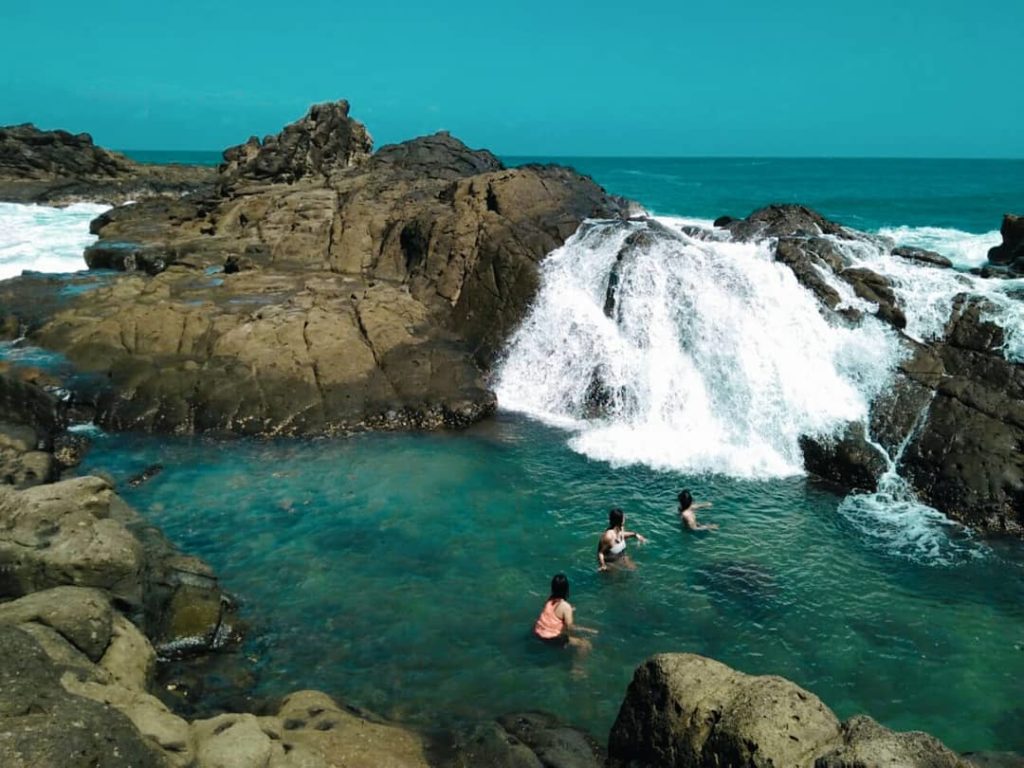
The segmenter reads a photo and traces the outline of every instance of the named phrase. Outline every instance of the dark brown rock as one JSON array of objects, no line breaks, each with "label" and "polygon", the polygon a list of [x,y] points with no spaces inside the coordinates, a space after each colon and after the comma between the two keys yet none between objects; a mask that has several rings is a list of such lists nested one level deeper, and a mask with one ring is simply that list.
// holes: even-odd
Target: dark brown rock
[{"label": "dark brown rock", "polygon": [[988,255],[989,261],[997,265],[1008,265],[1015,271],[1019,272],[1024,271],[1024,217],[1005,213],[1000,230],[1002,237],[1001,244],[990,249]]},{"label": "dark brown rock", "polygon": [[308,176],[328,176],[334,171],[344,169],[367,158],[372,150],[372,139],[362,124],[349,118],[349,105],[347,101],[314,105],[304,118],[285,127],[279,134],[266,137],[262,143],[254,136],[247,143],[224,150],[224,162],[219,169],[221,188],[247,182],[289,183]]},{"label": "dark brown rock", "polygon": [[832,440],[803,437],[800,441],[805,468],[814,474],[851,490],[873,492],[877,489],[878,480],[888,467],[885,456],[865,438],[863,423],[849,423],[841,435]]},{"label": "dark brown rock", "polygon": [[88,134],[72,134],[61,130],[45,131],[28,124],[0,127],[0,201],[54,203],[60,204],[82,200],[113,203],[158,194],[180,195],[189,192],[210,188],[214,179],[214,169],[195,166],[139,164],[118,153],[96,146]]},{"label": "dark brown rock", "polygon": [[721,226],[730,231],[735,239],[747,241],[771,237],[814,237],[822,235],[833,235],[843,238],[850,238],[851,234],[842,226],[825,218],[820,214],[802,205],[788,204],[774,204],[758,210],[745,219],[729,221]]},{"label": "dark brown rock", "polygon": [[896,256],[912,261],[930,266],[942,268],[950,268],[954,265],[951,260],[933,251],[912,247],[899,246],[892,249],[891,253]]}]

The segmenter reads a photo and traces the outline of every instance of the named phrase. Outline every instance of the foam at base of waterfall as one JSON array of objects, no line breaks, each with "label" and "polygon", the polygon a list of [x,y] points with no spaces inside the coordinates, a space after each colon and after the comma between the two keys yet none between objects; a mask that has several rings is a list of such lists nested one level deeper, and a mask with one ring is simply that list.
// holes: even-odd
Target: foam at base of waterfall
[{"label": "foam at base of waterfall", "polygon": [[839,513],[865,537],[887,553],[919,564],[933,566],[949,566],[985,556],[988,549],[973,536],[970,530],[952,521],[940,512],[913,499],[912,494],[888,487],[884,481],[876,493],[852,493],[839,504]]},{"label": "foam at base of waterfall", "polygon": [[[829,325],[814,297],[799,284],[790,270],[772,259],[770,244],[698,240],[679,231],[684,224],[708,224],[661,217],[657,222],[605,222],[586,225],[542,264],[540,293],[498,368],[495,387],[501,408],[520,411],[576,432],[570,446],[587,456],[619,466],[639,463],[663,469],[754,478],[791,476],[802,472],[801,435],[826,437],[866,415],[869,402],[888,382],[901,353],[894,332],[870,316],[854,327]],[[628,237],[639,236],[624,250]]]}]

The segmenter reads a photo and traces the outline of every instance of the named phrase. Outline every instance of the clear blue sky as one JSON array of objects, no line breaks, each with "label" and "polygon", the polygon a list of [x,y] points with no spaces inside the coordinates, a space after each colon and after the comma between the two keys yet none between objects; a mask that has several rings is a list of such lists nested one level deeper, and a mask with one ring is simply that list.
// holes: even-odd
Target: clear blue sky
[{"label": "clear blue sky", "polygon": [[836,4],[821,0],[760,0],[601,2],[523,0],[519,2],[331,2],[327,0],[167,1],[4,0],[0,20],[0,124],[23,122],[89,132],[104,146],[137,149],[217,149],[268,133],[301,116],[312,102],[347,98],[380,145],[441,129],[503,155],[674,155],[1024,157],[1024,99],[1020,99],[1022,0],[857,0]]}]

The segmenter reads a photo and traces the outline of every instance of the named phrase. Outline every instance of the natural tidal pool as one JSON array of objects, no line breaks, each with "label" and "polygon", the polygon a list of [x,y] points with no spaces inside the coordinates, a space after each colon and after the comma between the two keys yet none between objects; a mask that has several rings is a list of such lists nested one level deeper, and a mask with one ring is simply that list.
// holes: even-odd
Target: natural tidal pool
[{"label": "natural tidal pool", "polygon": [[[81,469],[113,475],[124,498],[165,531],[182,549],[207,559],[239,602],[251,629],[243,651],[257,661],[257,692],[273,696],[301,688],[317,688],[390,717],[430,727],[530,708],[551,711],[605,739],[636,665],[655,652],[687,651],[708,655],[750,674],[781,674],[816,693],[843,718],[863,711],[896,730],[927,730],[957,750],[1024,750],[1024,545],[974,539],[957,528],[889,521],[872,534],[838,510],[843,497],[806,477],[758,481],[611,467],[570,451],[564,432],[507,413],[466,432],[422,435],[367,434],[344,439],[275,442],[99,436]],[[573,675],[567,654],[541,646],[528,635],[555,572],[567,573],[578,622],[599,629],[583,676]],[[628,526],[651,539],[646,546],[629,545],[638,570],[598,574],[594,551],[612,505],[625,509]],[[699,519],[721,524],[716,533],[684,534],[675,513],[674,494],[684,486],[715,505]],[[122,482],[154,462],[165,466],[161,473],[134,489]]]}]

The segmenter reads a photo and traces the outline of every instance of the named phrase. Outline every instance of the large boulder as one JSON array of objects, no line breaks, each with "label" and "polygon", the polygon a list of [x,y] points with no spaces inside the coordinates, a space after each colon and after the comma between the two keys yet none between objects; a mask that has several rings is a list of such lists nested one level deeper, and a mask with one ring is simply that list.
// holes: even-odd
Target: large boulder
[{"label": "large boulder", "polygon": [[860,714],[841,724],[831,711],[815,696],[791,682],[775,676],[748,676],[710,659],[691,654],[664,654],[652,657],[637,668],[609,738],[609,762],[614,766],[673,768],[744,768],[790,766],[802,768],[968,768],[965,762],[935,738],[922,732],[895,732]]},{"label": "large boulder", "polygon": [[988,258],[991,263],[999,265],[1007,265],[1017,272],[1024,272],[1024,216],[1005,214],[1000,230],[1002,242],[989,250]]},{"label": "large boulder", "polygon": [[968,764],[934,737],[922,732],[895,732],[879,724],[869,717],[860,714],[842,724],[843,744],[814,760],[814,768],[938,768],[968,768]]},{"label": "large boulder", "polygon": [[52,659],[33,636],[18,626],[0,621],[0,763],[7,768],[112,768],[163,768],[166,764],[157,752],[151,748],[125,715],[112,706],[71,694],[60,683],[68,668]]},{"label": "large boulder", "polygon": [[711,659],[691,654],[661,654],[648,659],[635,672],[609,738],[609,757],[614,765],[661,766],[665,768],[710,768],[724,765],[757,767],[782,766],[811,766],[816,756],[840,744],[841,736],[839,720],[816,696],[777,676],[747,676]]},{"label": "large boulder", "polygon": [[94,477],[83,477],[17,491],[0,485],[0,597],[16,597],[51,587],[66,585],[102,588],[127,604],[141,605],[143,561],[141,545],[120,521],[113,519],[110,514],[113,491],[107,481]]}]

